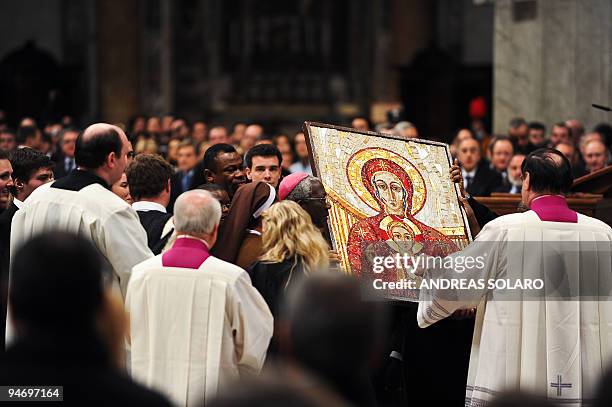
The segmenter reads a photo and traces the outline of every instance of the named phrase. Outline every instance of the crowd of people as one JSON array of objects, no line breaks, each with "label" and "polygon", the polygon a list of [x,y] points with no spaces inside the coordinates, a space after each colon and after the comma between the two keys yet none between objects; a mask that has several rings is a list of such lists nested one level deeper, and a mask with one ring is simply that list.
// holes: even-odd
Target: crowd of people
[{"label": "crowd of people", "polygon": [[[329,240],[327,194],[321,181],[312,175],[305,133],[270,135],[261,124],[236,123],[232,128],[167,115],[134,117],[127,125],[93,124],[80,130],[70,117],[40,126],[32,118],[24,118],[15,132],[0,122],[0,262],[2,269],[2,341],[6,340],[0,384],[65,384],[64,401],[81,404],[158,405],[238,405],[251,399],[272,405],[291,400],[301,405],[373,405],[397,402],[391,394],[410,385],[410,379],[392,373],[400,358],[394,319],[380,303],[362,301],[359,283],[342,273],[320,272],[341,269]],[[555,148],[570,161],[574,178],[598,171],[610,164],[611,127],[603,124],[586,133],[576,119],[552,125],[549,136],[543,123],[512,119],[507,135],[489,136],[480,129],[460,129],[450,147],[455,163],[449,176],[458,183],[475,232],[497,216],[472,198],[497,192],[521,193],[525,157],[543,147]],[[407,139],[420,136],[417,128],[407,121],[376,126],[376,131]],[[369,120],[355,117],[350,126],[361,131],[370,131]],[[401,347],[406,348],[406,327],[402,327]],[[452,363],[468,363],[459,356]]]},{"label": "crowd of people", "polygon": [[528,122],[521,118],[513,118],[509,124],[507,134],[492,137],[472,129],[462,129],[457,132],[451,145],[451,151],[461,164],[464,185],[469,194],[476,196],[487,196],[494,192],[505,193],[520,193],[522,180],[520,168],[525,157],[531,152],[544,147],[554,148],[564,154],[572,164],[572,172],[575,179],[602,169],[612,163],[610,146],[612,142],[612,127],[605,123],[598,124],[590,131],[586,131],[581,123],[574,119],[553,124],[547,136],[547,126],[539,122]]}]

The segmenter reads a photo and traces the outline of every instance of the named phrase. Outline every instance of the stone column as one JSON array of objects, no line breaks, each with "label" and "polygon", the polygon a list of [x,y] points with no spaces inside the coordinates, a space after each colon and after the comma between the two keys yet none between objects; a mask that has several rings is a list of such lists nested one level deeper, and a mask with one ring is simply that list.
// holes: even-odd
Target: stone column
[{"label": "stone column", "polygon": [[[609,114],[593,109],[590,103],[612,104],[612,3],[608,0],[530,0],[526,1],[496,0],[495,5],[494,63],[494,132],[506,133],[510,118],[521,115],[528,120],[539,120],[550,126],[556,122],[573,118],[582,121],[587,129],[599,122],[612,120]],[[521,13],[531,6],[531,12]]]},{"label": "stone column", "polygon": [[129,117],[140,110],[139,76],[140,72],[139,31],[139,12],[137,0],[124,0],[120,1],[108,0],[98,0],[96,5],[97,53],[96,63],[98,76],[99,114],[100,120],[112,123],[121,122],[125,123]]}]

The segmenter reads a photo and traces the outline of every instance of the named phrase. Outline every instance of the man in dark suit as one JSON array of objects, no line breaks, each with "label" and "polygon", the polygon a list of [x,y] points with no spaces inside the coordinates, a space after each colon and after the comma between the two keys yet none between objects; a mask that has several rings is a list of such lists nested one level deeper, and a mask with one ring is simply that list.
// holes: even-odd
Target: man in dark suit
[{"label": "man in dark suit", "polygon": [[13,171],[12,174],[12,184],[8,189],[12,196],[12,202],[7,210],[0,215],[0,229],[3,248],[8,252],[11,227],[11,222],[15,212],[23,206],[25,201],[35,189],[44,184],[53,180],[54,176],[53,172],[54,164],[49,157],[38,151],[28,147],[24,147],[14,151],[10,156],[10,160]]},{"label": "man in dark suit", "polygon": [[166,208],[170,200],[172,187],[170,180],[173,175],[173,169],[163,158],[157,155],[143,155],[136,156],[126,169],[126,173],[131,195],[134,200],[132,207],[136,211],[147,234],[148,245],[154,254],[160,254],[174,228],[171,220],[172,214],[167,212]]},{"label": "man in dark suit", "polygon": [[197,149],[195,145],[188,140],[186,140],[179,146],[177,154],[177,163],[178,171],[172,178],[171,183],[172,184],[170,201],[168,208],[169,213],[173,211],[174,203],[181,193],[194,189],[201,184],[205,183],[203,171],[199,168],[197,154]]},{"label": "man in dark suit", "polygon": [[465,188],[470,195],[479,196],[489,196],[494,190],[500,186],[502,179],[500,174],[490,168],[488,163],[482,159],[481,152],[481,148],[479,142],[473,138],[467,138],[460,142],[458,146],[458,158],[462,167],[462,174]]},{"label": "man in dark suit", "polygon": [[120,303],[105,284],[109,279],[103,276],[105,260],[88,239],[64,232],[53,231],[41,234],[26,242],[15,254],[11,278],[10,306],[16,332],[15,341],[9,345],[6,354],[0,356],[0,383],[22,386],[35,384],[39,386],[63,386],[63,405],[150,406],[170,406],[169,401],[161,395],[136,383],[121,372],[120,361],[124,360],[123,342],[125,335],[126,317]]},{"label": "man in dark suit", "polygon": [[60,148],[52,158],[55,163],[55,169],[54,174],[56,179],[60,178],[66,175],[71,171],[76,168],[75,158],[75,147],[79,132],[76,128],[66,128],[60,132],[59,139],[59,144]]},{"label": "man in dark suit", "polygon": [[11,204],[0,216],[0,267],[1,271],[0,294],[2,302],[0,321],[0,346],[4,349],[7,287],[10,259],[10,246],[11,224],[14,215],[24,204],[24,202],[34,190],[45,183],[53,180],[53,162],[43,153],[28,147],[24,147],[14,151],[10,158],[12,169],[12,182],[8,187],[13,198]]}]

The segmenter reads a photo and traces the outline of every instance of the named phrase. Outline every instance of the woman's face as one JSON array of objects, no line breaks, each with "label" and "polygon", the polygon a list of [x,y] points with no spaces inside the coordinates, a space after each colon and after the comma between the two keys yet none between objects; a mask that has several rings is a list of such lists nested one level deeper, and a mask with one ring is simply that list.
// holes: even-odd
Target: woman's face
[{"label": "woman's face", "polygon": [[131,198],[127,178],[125,172],[119,181],[112,185],[112,192],[131,205],[133,203],[132,196]]},{"label": "woman's face", "polygon": [[387,213],[400,216],[404,216],[405,214],[404,199],[406,194],[403,186],[399,178],[395,175],[386,171],[382,171],[375,174],[372,178],[372,182],[380,200],[384,206]]}]

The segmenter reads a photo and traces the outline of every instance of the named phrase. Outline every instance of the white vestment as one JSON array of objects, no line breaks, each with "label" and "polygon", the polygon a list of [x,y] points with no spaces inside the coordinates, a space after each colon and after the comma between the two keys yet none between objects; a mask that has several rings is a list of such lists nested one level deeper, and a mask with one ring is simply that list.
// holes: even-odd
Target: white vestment
[{"label": "white vestment", "polygon": [[[113,287],[124,299],[132,267],[154,255],[147,246],[147,237],[136,213],[128,204],[113,193],[96,182],[77,191],[54,188],[49,183],[36,189],[25,202],[23,207],[15,213],[12,221],[10,247],[13,260],[16,249],[33,237],[44,232],[60,231],[76,233],[91,240],[96,247],[108,261],[113,270]],[[7,345],[14,335],[9,311],[7,318]]]},{"label": "white vestment", "polygon": [[140,264],[133,269],[126,300],[126,308],[130,315],[131,336],[131,371],[134,378],[144,384],[164,393],[177,405],[199,405],[215,396],[218,389],[245,375],[257,374],[262,368],[273,331],[273,318],[267,305],[259,293],[252,285],[248,274],[241,268],[211,256],[206,259],[199,269],[162,267],[162,254]]},{"label": "white vestment", "polygon": [[[547,294],[529,298],[525,292],[486,287],[464,292],[430,287],[421,290],[417,317],[419,325],[424,328],[452,314],[455,310],[478,305],[466,391],[466,406],[480,406],[503,390],[521,390],[547,396],[552,402],[568,405],[580,405],[593,399],[595,387],[611,359],[612,353],[612,302],[610,297],[587,298],[586,295],[609,294],[612,287],[612,260],[611,255],[612,229],[601,221],[579,214],[577,223],[546,222],[540,220],[534,211],[499,217],[486,225],[472,244],[462,251],[449,256],[477,257],[483,255],[482,247],[488,247],[483,268],[472,267],[459,274],[445,266],[429,269],[425,272],[424,279],[456,277],[472,280],[506,279],[511,271],[527,278],[541,278],[547,285]],[[583,296],[560,299],[549,295],[548,290],[560,287]]]}]

